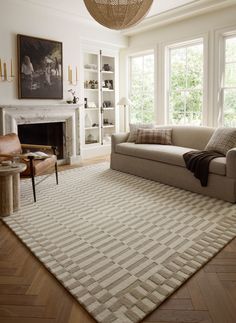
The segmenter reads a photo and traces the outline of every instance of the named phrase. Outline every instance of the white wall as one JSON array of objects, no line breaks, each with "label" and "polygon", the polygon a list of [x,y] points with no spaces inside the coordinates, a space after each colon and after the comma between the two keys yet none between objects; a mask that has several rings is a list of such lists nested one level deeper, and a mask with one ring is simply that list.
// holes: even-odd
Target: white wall
[{"label": "white wall", "polygon": [[207,70],[207,114],[205,124],[208,124],[209,126],[216,125],[217,116],[216,97],[217,90],[216,88],[217,82],[215,82],[218,53],[218,48],[217,44],[218,40],[216,36],[221,30],[224,31],[232,29],[236,30],[236,5],[210,13],[204,14],[160,27],[141,33],[129,37],[129,45],[127,49],[122,49],[120,56],[121,66],[126,68],[121,74],[122,78],[120,81],[120,95],[124,96],[128,94],[128,88],[127,77],[128,71],[127,64],[128,56],[134,53],[152,49],[155,51],[155,69],[156,73],[155,82],[155,106],[156,122],[160,124],[165,123],[165,91],[164,87],[165,61],[165,47],[172,43],[185,41],[200,37],[204,37],[206,41],[207,51],[207,59],[208,63],[205,67]]},{"label": "white wall", "polygon": [[[7,61],[9,67],[11,58],[13,59],[14,71],[15,75],[17,75],[17,46],[16,35],[20,34],[38,37],[55,40],[63,42],[64,83],[64,100],[68,95],[67,90],[71,88],[67,81],[67,68],[69,64],[75,67],[80,65],[80,56],[81,42],[86,41],[92,41],[101,42],[101,46],[110,46],[114,45],[116,48],[125,45],[125,38],[118,33],[99,26],[95,23],[91,23],[85,19],[80,19],[75,15],[70,15],[54,9],[25,0],[0,0],[0,57],[2,61]],[[18,100],[17,85],[17,77],[16,77],[12,83],[6,82],[0,82],[0,104],[12,104],[49,103],[58,102],[55,100]],[[77,91],[80,90],[78,85]]]}]

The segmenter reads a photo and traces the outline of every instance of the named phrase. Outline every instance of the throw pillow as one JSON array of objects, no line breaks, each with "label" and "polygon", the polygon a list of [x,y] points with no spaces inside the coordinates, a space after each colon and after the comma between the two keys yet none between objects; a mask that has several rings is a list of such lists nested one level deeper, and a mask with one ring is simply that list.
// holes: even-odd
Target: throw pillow
[{"label": "throw pillow", "polygon": [[205,146],[205,150],[209,151],[213,151],[221,153],[225,155],[231,149],[235,147],[236,147],[236,128],[220,128],[216,129],[208,143],[206,147]]},{"label": "throw pillow", "polygon": [[171,145],[172,143],[172,129],[138,129],[136,144],[154,144]]},{"label": "throw pillow", "polygon": [[144,124],[138,123],[136,124],[130,124],[130,132],[127,142],[135,142],[137,138],[137,134],[138,130],[139,129],[143,128],[148,129],[154,128],[154,125],[152,124]]}]

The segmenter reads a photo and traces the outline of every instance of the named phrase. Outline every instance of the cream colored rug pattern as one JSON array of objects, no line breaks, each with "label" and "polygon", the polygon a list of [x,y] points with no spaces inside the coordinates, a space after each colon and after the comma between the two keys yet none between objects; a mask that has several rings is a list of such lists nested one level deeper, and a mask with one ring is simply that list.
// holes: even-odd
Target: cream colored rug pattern
[{"label": "cream colored rug pattern", "polygon": [[236,235],[236,207],[229,203],[199,195],[130,175],[111,170],[107,163],[66,171],[59,174],[60,184],[56,187],[54,175],[42,183],[37,187],[37,204],[32,202],[31,182],[27,180],[22,182],[22,206],[20,211],[4,220],[8,225],[57,278],[78,300],[99,323],[122,323],[139,322],[154,309]]}]

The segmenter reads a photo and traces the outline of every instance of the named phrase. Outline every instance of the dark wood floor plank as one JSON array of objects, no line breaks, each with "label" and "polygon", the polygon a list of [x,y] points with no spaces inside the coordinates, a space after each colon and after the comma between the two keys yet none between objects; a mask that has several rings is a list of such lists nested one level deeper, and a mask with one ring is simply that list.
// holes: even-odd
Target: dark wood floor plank
[{"label": "dark wood floor plank", "polygon": [[205,275],[202,271],[197,274],[197,280],[203,296],[205,302],[209,310],[209,312],[215,323],[235,323],[236,313],[235,309],[229,304],[232,304],[232,301],[225,292],[225,291],[219,279],[218,278],[216,273],[212,273]]}]

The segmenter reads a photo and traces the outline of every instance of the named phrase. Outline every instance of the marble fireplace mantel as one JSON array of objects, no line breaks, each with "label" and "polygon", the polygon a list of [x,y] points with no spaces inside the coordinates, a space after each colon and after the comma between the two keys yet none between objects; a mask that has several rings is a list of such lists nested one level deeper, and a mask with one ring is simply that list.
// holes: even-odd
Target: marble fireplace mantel
[{"label": "marble fireplace mantel", "polygon": [[18,125],[27,124],[41,123],[56,122],[61,122],[65,123],[64,142],[64,156],[65,162],[72,164],[79,161],[80,149],[79,124],[79,110],[80,104],[74,104],[70,105],[66,104],[47,104],[43,105],[0,105],[0,134],[5,134],[13,132],[18,134]]}]

